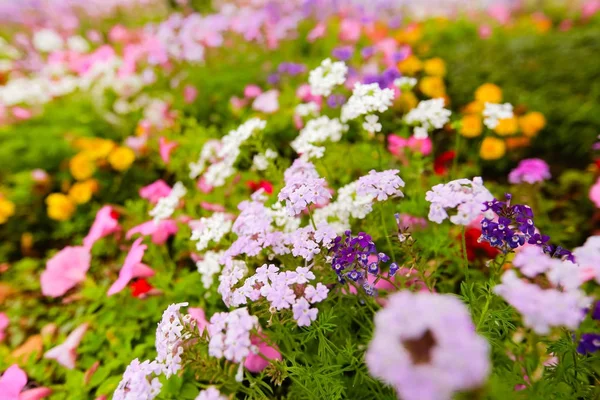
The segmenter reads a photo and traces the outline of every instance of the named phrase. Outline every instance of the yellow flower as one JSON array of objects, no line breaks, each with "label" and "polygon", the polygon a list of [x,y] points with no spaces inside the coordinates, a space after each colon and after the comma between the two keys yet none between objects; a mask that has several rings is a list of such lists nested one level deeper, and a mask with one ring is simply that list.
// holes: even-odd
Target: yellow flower
[{"label": "yellow flower", "polygon": [[461,120],[460,134],[468,138],[472,138],[481,135],[482,131],[482,121],[480,115],[469,114],[471,115],[465,115]]},{"label": "yellow flower", "polygon": [[47,209],[48,216],[52,219],[59,221],[64,221],[70,218],[75,211],[76,207],[72,200],[64,194],[60,193],[54,193],[49,195],[46,199]]},{"label": "yellow flower", "polygon": [[425,73],[432,76],[437,76],[442,77],[446,75],[446,66],[444,61],[441,58],[437,57],[425,61],[424,66]]},{"label": "yellow flower", "polygon": [[83,182],[75,183],[70,189],[68,193],[68,197],[77,204],[84,204],[88,202],[97,188],[97,180],[91,179]]},{"label": "yellow flower", "polygon": [[514,117],[510,118],[504,119],[499,120],[498,124],[494,130],[497,134],[501,136],[505,136],[512,135],[516,133],[518,129],[517,119]]},{"label": "yellow flower", "polygon": [[422,63],[416,56],[412,55],[403,60],[398,63],[398,67],[399,71],[403,74],[412,76],[416,74],[423,69]]},{"label": "yellow flower", "polygon": [[115,147],[115,143],[110,140],[98,138],[80,138],[75,141],[74,146],[80,150],[86,153],[91,159],[96,160],[106,158],[109,154]]},{"label": "yellow flower", "polygon": [[3,197],[0,197],[0,224],[4,224],[13,214],[14,216],[15,208],[15,207],[14,203],[7,199]]},{"label": "yellow flower", "polygon": [[83,180],[87,179],[91,177],[95,171],[96,167],[92,158],[85,152],[80,152],[71,159],[69,163],[69,166],[71,173],[75,179],[79,180]]},{"label": "yellow flower", "polygon": [[506,147],[504,141],[500,139],[491,137],[488,137],[483,140],[480,150],[480,155],[482,159],[487,160],[495,160],[501,158],[505,153]]},{"label": "yellow flower", "polygon": [[499,103],[502,99],[502,91],[497,85],[490,83],[485,83],[478,88],[475,93],[475,99],[482,104],[486,102],[493,103]]},{"label": "yellow flower", "polygon": [[413,92],[409,91],[410,92],[403,92],[395,101],[397,106],[401,111],[405,113],[416,107],[418,103],[418,100]]},{"label": "yellow flower", "polygon": [[525,136],[532,137],[536,135],[539,131],[545,127],[546,123],[545,117],[541,113],[537,112],[530,112],[519,118],[519,125],[522,132]]},{"label": "yellow flower", "polygon": [[483,103],[477,101],[473,101],[465,106],[463,112],[467,114],[472,114],[472,113],[476,114],[480,114],[483,112],[484,108],[484,103]]},{"label": "yellow flower", "polygon": [[445,91],[445,85],[443,79],[437,76],[428,76],[422,78],[419,84],[419,88],[423,94],[429,97],[433,98],[444,97],[446,92]]},{"label": "yellow flower", "polygon": [[111,152],[108,158],[109,162],[114,169],[119,171],[123,171],[129,168],[135,159],[135,154],[130,148],[126,147],[119,147]]},{"label": "yellow flower", "polygon": [[411,24],[396,35],[396,40],[401,43],[405,43],[412,44],[416,42],[421,39],[422,35],[422,29],[420,25],[415,24]]}]

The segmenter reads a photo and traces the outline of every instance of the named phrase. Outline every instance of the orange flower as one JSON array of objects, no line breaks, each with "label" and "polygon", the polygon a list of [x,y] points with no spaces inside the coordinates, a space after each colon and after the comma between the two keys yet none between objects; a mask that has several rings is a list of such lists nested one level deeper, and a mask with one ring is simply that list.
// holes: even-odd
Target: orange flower
[{"label": "orange flower", "polygon": [[446,66],[444,61],[441,58],[437,57],[425,61],[424,66],[424,70],[426,74],[433,76],[444,77],[446,74]]},{"label": "orange flower", "polygon": [[478,88],[475,92],[475,99],[482,104],[486,102],[493,103],[499,103],[502,99],[502,91],[497,85],[490,83],[485,83]]},{"label": "orange flower", "polygon": [[423,94],[429,97],[434,98],[443,97],[446,93],[445,89],[445,85],[443,79],[437,76],[427,76],[422,78],[419,84],[419,88]]},{"label": "orange flower", "polygon": [[526,137],[508,137],[506,140],[506,146],[508,150],[524,147],[526,147],[530,145],[530,138]]},{"label": "orange flower", "polygon": [[116,149],[109,154],[108,160],[111,165],[115,170],[119,171],[123,171],[129,168],[135,159],[135,154],[130,148],[121,146]]},{"label": "orange flower", "polygon": [[60,193],[54,193],[49,195],[46,199],[47,209],[48,216],[52,219],[59,221],[64,221],[70,218],[75,211],[76,207],[72,200],[64,194]]},{"label": "orange flower", "polygon": [[418,72],[422,70],[423,66],[421,61],[414,55],[410,55],[410,56],[403,60],[398,63],[398,69],[402,74],[406,75],[415,76]]},{"label": "orange flower", "polygon": [[514,117],[510,118],[504,119],[499,120],[498,124],[494,130],[498,135],[503,136],[513,135],[513,134],[517,133],[518,127],[517,119]]},{"label": "orange flower", "polygon": [[70,160],[69,165],[70,171],[74,178],[78,180],[83,180],[87,179],[91,177],[95,171],[96,167],[93,158],[86,152],[81,152],[76,155]]},{"label": "orange flower", "polygon": [[532,137],[536,135],[539,131],[545,127],[546,123],[545,117],[541,113],[537,112],[530,112],[519,118],[519,125],[522,132],[525,136]]},{"label": "orange flower", "polygon": [[482,131],[482,120],[480,116],[473,114],[465,115],[461,120],[460,134],[468,138],[472,138],[481,135]]},{"label": "orange flower", "polygon": [[506,150],[506,146],[504,141],[500,139],[492,137],[486,137],[483,141],[481,145],[480,152],[480,157],[485,160],[495,160],[500,158],[504,155]]},{"label": "orange flower", "polygon": [[477,101],[473,101],[465,106],[463,110],[464,113],[469,114],[480,114],[483,112],[484,108],[484,103],[479,102]]}]

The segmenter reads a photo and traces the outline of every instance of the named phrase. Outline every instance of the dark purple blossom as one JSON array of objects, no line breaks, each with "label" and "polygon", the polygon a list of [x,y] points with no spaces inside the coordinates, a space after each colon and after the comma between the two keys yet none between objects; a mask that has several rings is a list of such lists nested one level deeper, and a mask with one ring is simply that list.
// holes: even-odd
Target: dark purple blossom
[{"label": "dark purple blossom", "polygon": [[592,333],[584,333],[582,335],[577,348],[577,352],[581,354],[593,353],[600,350],[600,334]]}]

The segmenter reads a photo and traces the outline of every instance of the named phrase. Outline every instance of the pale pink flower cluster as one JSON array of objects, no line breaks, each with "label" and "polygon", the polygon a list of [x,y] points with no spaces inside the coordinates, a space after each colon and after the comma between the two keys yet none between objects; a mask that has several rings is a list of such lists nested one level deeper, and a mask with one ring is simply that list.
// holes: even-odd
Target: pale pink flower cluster
[{"label": "pale pink flower cluster", "polygon": [[241,364],[248,355],[252,352],[251,331],[258,328],[258,318],[249,314],[247,308],[240,308],[229,312],[220,312],[213,315],[207,328],[210,336],[209,347],[209,355],[218,358],[224,358],[230,361]]},{"label": "pale pink flower cluster", "polygon": [[[476,177],[472,180],[466,179],[460,179],[433,186],[431,190],[426,193],[425,199],[431,203],[429,213],[429,220],[438,223],[442,223],[445,219],[449,218],[452,223],[459,225],[467,225],[483,214],[483,203],[492,200],[493,196],[483,184],[481,177]],[[457,214],[449,217],[447,209],[457,209]]]},{"label": "pale pink flower cluster", "polygon": [[155,361],[146,360],[141,363],[136,357],[125,370],[123,377],[113,395],[113,400],[152,400],[160,393],[162,386],[157,376],[161,373],[161,366]]},{"label": "pale pink flower cluster", "polygon": [[277,198],[281,201],[285,201],[286,209],[291,217],[298,215],[308,208],[310,204],[323,205],[331,198],[331,193],[327,190],[325,178],[314,178],[312,179],[295,179],[288,182],[280,192]]},{"label": "pale pink flower cluster", "polygon": [[157,327],[155,344],[157,352],[156,362],[160,364],[163,372],[167,378],[176,373],[182,368],[181,361],[181,356],[183,352],[183,342],[189,338],[189,333],[183,332],[186,328],[186,324],[180,312],[180,307],[189,305],[187,303],[180,303],[176,304],[171,304],[163,313],[162,318]]},{"label": "pale pink flower cluster", "polygon": [[370,196],[373,200],[382,201],[386,200],[390,197],[403,197],[403,194],[400,189],[405,186],[405,182],[398,176],[399,170],[392,169],[379,172],[372,170],[368,174],[358,179],[356,191],[357,195],[366,196]]}]

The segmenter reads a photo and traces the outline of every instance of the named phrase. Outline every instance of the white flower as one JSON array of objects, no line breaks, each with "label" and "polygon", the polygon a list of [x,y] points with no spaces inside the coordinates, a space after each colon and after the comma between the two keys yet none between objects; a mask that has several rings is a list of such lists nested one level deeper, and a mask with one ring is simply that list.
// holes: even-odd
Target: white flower
[{"label": "white flower", "polygon": [[402,77],[395,79],[393,83],[394,85],[402,90],[409,90],[413,88],[417,83],[417,79],[412,77]]},{"label": "white flower", "polygon": [[345,82],[348,69],[343,61],[333,62],[328,58],[323,60],[320,66],[311,71],[309,75],[309,82],[312,94],[318,96],[327,96],[331,94],[332,90],[336,85],[340,85]]},{"label": "white flower", "polygon": [[182,346],[184,340],[189,338],[189,334],[182,333],[185,328],[180,309],[183,305],[187,307],[188,303],[179,303],[177,304],[171,304],[164,312],[162,318],[157,327],[155,344],[157,352],[156,362],[162,365],[162,370],[167,378],[176,373],[181,369],[181,355],[184,350]]},{"label": "white flower", "polygon": [[500,104],[488,103],[486,101],[485,106],[483,113],[484,117],[484,123],[489,129],[493,129],[497,127],[499,120],[512,118],[514,114],[513,113],[513,106],[509,103]]},{"label": "white flower", "polygon": [[336,118],[331,119],[326,116],[322,116],[315,119],[309,120],[305,126],[300,132],[299,136],[291,142],[291,147],[299,154],[301,154],[303,159],[308,160],[314,158],[320,158],[324,155],[325,148],[317,145],[327,141],[338,142],[341,138],[343,133],[348,129],[347,125],[343,124]]},{"label": "white flower", "polygon": [[198,229],[194,229],[192,232],[191,240],[198,241],[196,245],[197,250],[200,251],[205,250],[210,241],[219,242],[226,234],[230,232],[233,223],[232,222],[225,213],[214,213],[211,217],[205,218],[201,218],[197,224],[201,227]]},{"label": "white flower", "polygon": [[254,156],[253,161],[253,167],[260,171],[263,171],[267,169],[269,164],[269,160],[273,160],[273,159],[277,158],[278,153],[271,149],[267,149],[264,154],[258,154]]},{"label": "white flower", "polygon": [[352,95],[346,104],[342,107],[341,114],[341,119],[343,123],[354,119],[361,115],[368,114],[375,112],[384,112],[391,106],[394,95],[394,91],[388,88],[382,90],[377,83],[367,84],[355,83]]},{"label": "white flower", "polygon": [[88,52],[90,47],[88,42],[82,37],[78,35],[76,36],[72,36],[67,39],[67,47],[71,50],[80,53],[84,53]]},{"label": "white flower", "polygon": [[382,128],[382,126],[378,121],[378,116],[376,115],[370,114],[365,117],[365,121],[362,126],[367,131],[372,133],[376,132],[380,132]]},{"label": "white flower", "polygon": [[173,187],[169,195],[164,197],[160,198],[153,209],[148,214],[154,218],[155,224],[162,220],[169,218],[173,213],[179,204],[180,200],[185,195],[187,191],[181,182],[177,182]]},{"label": "white flower", "polygon": [[196,262],[196,266],[198,271],[202,277],[202,282],[205,289],[209,289],[212,285],[214,280],[214,276],[221,271],[221,265],[219,261],[222,256],[223,256],[223,252],[208,251],[203,255],[203,259]]},{"label": "white flower", "polygon": [[403,118],[409,125],[416,125],[414,132],[415,138],[422,139],[427,137],[429,132],[434,129],[441,129],[449,120],[451,113],[452,112],[444,108],[444,98],[436,98],[422,101]]},{"label": "white flower", "polygon": [[33,44],[35,48],[39,51],[48,53],[59,50],[63,48],[64,42],[62,38],[58,33],[53,30],[49,29],[43,29],[35,33],[33,39]]},{"label": "white flower", "polygon": [[319,110],[319,106],[314,102],[310,102],[308,103],[304,103],[297,105],[295,109],[295,113],[299,116],[304,117],[311,115],[318,115]]}]

